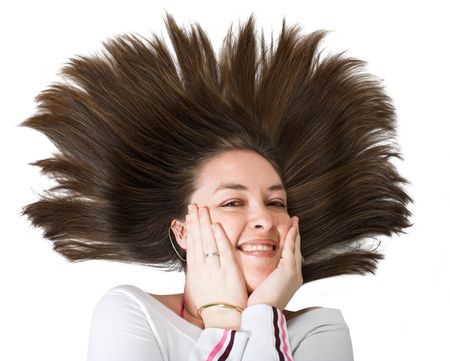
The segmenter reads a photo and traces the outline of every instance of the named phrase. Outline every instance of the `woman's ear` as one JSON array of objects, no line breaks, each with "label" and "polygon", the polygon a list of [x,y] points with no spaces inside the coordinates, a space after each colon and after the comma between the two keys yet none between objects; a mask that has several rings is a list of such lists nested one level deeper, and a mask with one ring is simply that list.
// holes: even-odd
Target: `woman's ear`
[{"label": "woman's ear", "polygon": [[171,229],[174,235],[179,246],[185,250],[186,250],[187,246],[185,238],[186,234],[185,221],[173,220],[171,224]]}]

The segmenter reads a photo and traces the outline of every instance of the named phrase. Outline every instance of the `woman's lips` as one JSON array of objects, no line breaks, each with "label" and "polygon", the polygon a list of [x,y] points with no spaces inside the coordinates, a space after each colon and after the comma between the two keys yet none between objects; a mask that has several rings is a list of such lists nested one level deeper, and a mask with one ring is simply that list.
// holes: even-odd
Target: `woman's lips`
[{"label": "woman's lips", "polygon": [[269,257],[274,257],[276,254],[277,253],[275,248],[271,250],[264,250],[246,251],[239,248],[238,247],[238,251],[244,254],[249,256],[260,257],[266,257],[271,258]]}]

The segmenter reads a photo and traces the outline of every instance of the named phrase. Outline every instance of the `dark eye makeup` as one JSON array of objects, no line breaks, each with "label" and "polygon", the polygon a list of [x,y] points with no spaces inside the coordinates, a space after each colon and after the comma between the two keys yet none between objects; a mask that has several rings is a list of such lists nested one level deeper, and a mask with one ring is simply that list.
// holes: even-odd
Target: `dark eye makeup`
[{"label": "dark eye makeup", "polygon": [[[222,207],[226,207],[230,208],[229,204],[230,205],[238,203],[242,204],[243,202],[239,200],[234,200],[227,202],[220,206]],[[284,202],[276,200],[272,201],[271,201],[267,204],[277,204],[277,207],[284,208],[286,208],[286,206]],[[230,206],[233,207],[235,206]]]}]

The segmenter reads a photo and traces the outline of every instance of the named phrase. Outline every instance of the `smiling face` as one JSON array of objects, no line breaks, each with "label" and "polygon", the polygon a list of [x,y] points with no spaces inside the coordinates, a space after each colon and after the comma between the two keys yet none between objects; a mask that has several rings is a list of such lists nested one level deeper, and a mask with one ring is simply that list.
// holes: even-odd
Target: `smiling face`
[{"label": "smiling face", "polygon": [[[235,258],[244,276],[248,293],[254,289],[277,267],[286,235],[291,225],[291,220],[287,210],[287,196],[278,174],[269,161],[256,152],[245,150],[228,150],[207,161],[199,173],[196,184],[196,191],[192,194],[190,203],[208,207],[212,222],[221,224],[235,252]],[[242,252],[237,246],[254,239],[269,239],[275,242],[275,250],[272,256],[259,256]]]}]

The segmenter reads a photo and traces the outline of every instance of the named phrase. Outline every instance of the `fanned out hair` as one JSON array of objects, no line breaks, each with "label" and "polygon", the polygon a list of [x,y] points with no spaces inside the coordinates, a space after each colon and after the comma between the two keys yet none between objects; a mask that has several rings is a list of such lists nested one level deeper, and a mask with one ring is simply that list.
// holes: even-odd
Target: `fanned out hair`
[{"label": "fanned out hair", "polygon": [[286,27],[284,17],[278,44],[266,44],[263,33],[257,41],[252,14],[234,37],[230,27],[218,57],[214,52],[207,35],[197,23],[188,31],[179,28],[171,15],[166,13],[165,22],[175,53],[155,34],[152,41],[135,34],[123,34],[102,43],[106,50],[99,55],[73,57],[60,71],[66,82],[55,82],[35,98],[38,104],[37,113],[19,124],[43,132],[60,150],[50,158],[29,163],[40,167],[42,173],[58,182],[35,202],[24,207],[22,213],[31,219],[33,226],[45,229],[44,237],[52,241],[55,250],[71,261],[99,259],[146,265],[170,271],[186,269],[169,242],[169,225],[174,218],[183,220],[202,164],[215,155],[230,149],[252,150],[268,159],[280,175],[287,190],[289,214],[301,217],[302,253],[306,260],[302,268],[304,283],[336,275],[375,273],[377,262],[385,257],[370,246],[370,237],[404,232],[411,214],[405,206],[413,200],[401,187],[409,181],[400,176],[389,160],[392,156],[404,160],[395,144],[395,107],[378,79],[364,72],[365,61],[347,57],[341,53],[321,58],[317,48],[327,32],[322,30],[301,36],[298,26]]}]

